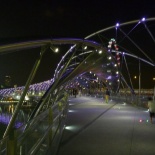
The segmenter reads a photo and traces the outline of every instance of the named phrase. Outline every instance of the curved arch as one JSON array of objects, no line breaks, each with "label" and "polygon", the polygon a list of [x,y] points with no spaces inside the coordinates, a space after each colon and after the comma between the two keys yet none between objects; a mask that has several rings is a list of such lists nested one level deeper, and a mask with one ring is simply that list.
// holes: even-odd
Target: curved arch
[{"label": "curved arch", "polygon": [[[117,27],[116,26],[115,24],[114,26],[110,26],[108,27],[95,32],[96,33],[93,33],[85,37],[85,39],[87,39],[91,38],[91,37],[96,35],[97,34],[110,30]],[[126,22],[119,24],[119,26],[123,26],[133,24],[141,21],[139,20],[131,20],[133,21]],[[146,21],[154,21],[155,19],[155,17],[150,18],[146,19]]]},{"label": "curved arch", "polygon": [[[155,17],[151,17],[153,18],[146,18],[148,19],[143,18],[140,20],[134,20],[118,24],[102,29],[85,37],[85,39],[91,39],[98,40],[98,42],[105,43],[105,39],[107,42],[113,37],[117,40],[119,39],[118,32],[119,30],[120,34],[119,33],[121,40],[116,42],[118,42],[118,47],[120,48],[119,52],[121,55],[126,54],[124,55],[130,57],[130,61],[132,57],[133,58],[141,61],[141,64],[144,63],[149,65],[153,67],[155,66],[155,60],[153,60],[154,57],[151,51],[152,50],[155,48],[154,46],[155,40],[154,34]],[[110,38],[104,38],[105,36],[107,37],[109,33],[113,33],[113,36]],[[122,65],[121,68],[121,72],[123,72],[122,70],[125,70],[125,65]],[[115,55],[116,51],[114,50],[110,51]],[[129,58],[125,63],[129,63],[130,65]],[[148,38],[144,39],[143,38],[144,36]],[[125,73],[122,73],[122,76],[124,76]],[[133,74],[131,72],[131,70],[129,74]],[[104,45],[106,49],[106,44]],[[140,69],[139,72],[138,74],[140,74]],[[140,26],[142,27],[138,27],[138,25]],[[111,30],[115,30],[115,34],[114,31]],[[122,29],[123,27],[124,29],[124,30]],[[142,39],[143,41],[143,42],[141,41]],[[130,45],[131,47],[131,48],[129,47]],[[142,80],[140,79],[139,79],[140,81]],[[122,60],[123,62],[123,57]],[[127,68],[126,71],[127,73]],[[122,78],[125,79],[127,78]],[[138,37],[139,35],[139,39]],[[146,45],[145,43],[146,41]]]},{"label": "curved arch", "polygon": [[[119,83],[118,78],[119,80],[119,75],[123,76],[121,69],[117,66],[115,67],[116,62],[114,52],[109,52],[107,47],[106,47],[101,40],[101,43],[97,41],[87,40],[97,35],[108,31],[116,28],[116,26],[111,26],[91,34],[87,36],[83,39],[69,38],[49,39],[45,40],[39,40],[26,42],[18,43],[7,45],[0,46],[0,53],[4,53],[13,52],[17,50],[32,48],[46,46],[50,49],[50,46],[56,46],[69,45],[69,49],[64,55],[58,64],[55,71],[53,79],[42,82],[47,85],[42,89],[48,90],[45,96],[49,94],[48,92],[55,91],[55,89],[60,89],[61,85],[64,89],[66,87],[74,81],[77,81],[76,78],[83,78],[90,82],[93,80],[99,81],[105,84],[106,87],[110,87],[114,91],[116,91]],[[134,58],[139,59],[144,62],[148,63],[150,65],[154,66],[154,63],[150,62],[139,56],[131,52],[127,53],[125,49],[125,54]],[[143,22],[140,20],[135,20],[126,22],[119,25],[119,27],[127,26],[133,24]],[[29,86],[32,91],[34,86],[38,89],[43,86],[42,83]],[[149,18],[145,21],[150,22],[155,21],[155,18]],[[3,90],[3,94],[7,94],[8,92],[7,90]],[[82,84],[88,89],[88,84]],[[14,91],[14,89],[9,89],[10,92]],[[124,36],[129,39],[124,32]],[[85,45],[89,48],[84,49]],[[121,73],[117,74],[118,71],[121,71]],[[96,79],[91,75],[95,75]],[[91,71],[94,74],[90,74]],[[21,87],[21,91],[22,89],[25,87]],[[122,48],[121,45],[117,44]],[[108,42],[110,39],[108,37]],[[102,50],[102,53],[99,52]]]}]

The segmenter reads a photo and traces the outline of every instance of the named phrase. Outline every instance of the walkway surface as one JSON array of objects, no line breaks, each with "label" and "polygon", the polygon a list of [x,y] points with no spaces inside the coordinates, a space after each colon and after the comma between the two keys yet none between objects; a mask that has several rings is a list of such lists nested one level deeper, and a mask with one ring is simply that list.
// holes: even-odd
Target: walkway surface
[{"label": "walkway surface", "polygon": [[76,98],[70,98],[69,103],[69,111],[66,124],[66,127],[63,134],[61,144],[59,148],[57,155],[155,155],[155,118],[153,124],[150,123],[149,118],[149,114],[146,109],[134,107],[123,102],[111,101],[107,104],[102,101],[104,99],[85,97],[78,97]]}]

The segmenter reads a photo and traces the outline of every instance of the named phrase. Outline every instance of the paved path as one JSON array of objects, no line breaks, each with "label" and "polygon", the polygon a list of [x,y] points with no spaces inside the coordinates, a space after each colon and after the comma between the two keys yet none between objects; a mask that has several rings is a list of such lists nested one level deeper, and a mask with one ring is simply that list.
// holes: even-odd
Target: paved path
[{"label": "paved path", "polygon": [[75,98],[70,98],[69,105],[69,113],[67,119],[66,125],[59,150],[57,155],[155,155],[155,119],[152,125],[149,121],[149,114],[146,109],[134,107],[122,102],[111,101],[107,104],[102,102],[102,99],[83,97],[79,97]]}]

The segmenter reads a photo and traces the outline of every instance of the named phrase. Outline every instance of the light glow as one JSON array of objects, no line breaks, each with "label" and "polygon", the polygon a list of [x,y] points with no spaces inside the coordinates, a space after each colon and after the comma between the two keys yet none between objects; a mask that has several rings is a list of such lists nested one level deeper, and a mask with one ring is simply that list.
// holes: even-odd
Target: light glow
[{"label": "light glow", "polygon": [[119,27],[120,24],[118,22],[116,25],[116,28]]},{"label": "light glow", "polygon": [[113,58],[110,56],[107,58],[110,60]]},{"label": "light glow", "polygon": [[78,128],[79,127],[75,126],[71,125],[73,126],[65,126],[65,129],[68,130],[77,130]]},{"label": "light glow", "polygon": [[144,22],[146,19],[143,17],[141,21]]},{"label": "light glow", "polygon": [[102,54],[102,50],[99,50],[99,54]]},{"label": "light glow", "polygon": [[141,124],[142,120],[142,119],[140,119],[139,121]]}]

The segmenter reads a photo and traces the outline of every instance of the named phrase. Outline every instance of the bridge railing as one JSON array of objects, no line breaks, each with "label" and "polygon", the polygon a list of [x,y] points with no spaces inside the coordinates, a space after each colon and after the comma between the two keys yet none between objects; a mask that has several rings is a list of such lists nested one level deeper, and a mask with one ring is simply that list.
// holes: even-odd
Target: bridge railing
[{"label": "bridge railing", "polygon": [[50,107],[28,123],[22,126],[16,130],[14,130],[8,138],[1,140],[0,154],[5,155],[46,155],[50,148],[50,152],[54,154],[57,150],[57,147],[59,143],[64,126],[67,111],[68,107],[68,96],[66,93],[63,98],[52,106]]},{"label": "bridge railing", "polygon": [[6,150],[7,144],[8,140],[9,142],[9,137],[7,137],[1,140],[0,141],[0,155],[6,155],[7,151],[6,152],[7,148]]},{"label": "bridge railing", "polygon": [[[30,122],[13,131],[12,132],[9,136],[4,139],[0,141],[0,154],[3,155],[44,155],[48,154],[48,150],[52,155],[56,154],[60,140],[63,129],[65,124],[65,120],[68,108],[68,104],[67,103],[68,99],[68,95],[67,94],[63,97],[57,102],[39,115]],[[111,94],[111,99],[119,100],[120,101],[121,100],[128,103],[139,106],[145,106],[144,102],[145,103],[147,102],[145,97],[143,97],[139,99],[139,97],[134,95],[121,95]],[[93,94],[93,97],[97,97],[104,98],[103,94],[96,94],[98,95]]]},{"label": "bridge railing", "polygon": [[[147,108],[148,96],[150,96],[150,94],[141,94],[141,96],[130,93],[126,94],[125,93],[119,94],[111,93],[110,98],[111,99],[116,99],[114,100],[118,99],[123,101],[124,102],[129,103],[127,104],[132,104],[132,105],[141,107],[146,108]],[[105,97],[104,92],[96,92],[98,93],[85,94],[86,96],[90,96],[98,98],[102,98],[104,99]]]}]

